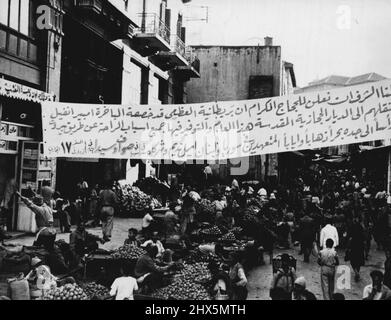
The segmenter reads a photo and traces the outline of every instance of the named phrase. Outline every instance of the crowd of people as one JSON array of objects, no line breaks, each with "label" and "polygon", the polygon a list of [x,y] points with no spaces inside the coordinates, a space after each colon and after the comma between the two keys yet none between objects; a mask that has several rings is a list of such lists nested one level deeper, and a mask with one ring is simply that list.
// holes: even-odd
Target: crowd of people
[{"label": "crowd of people", "polygon": [[[354,272],[354,280],[359,282],[361,278],[360,269],[370,257],[372,238],[377,243],[377,250],[384,250],[385,258],[384,272],[375,269],[370,275],[374,283],[364,288],[363,299],[390,299],[391,273],[391,196],[367,178],[354,175],[348,170],[330,170],[319,166],[310,170],[300,171],[283,185],[271,187],[265,184],[240,184],[235,178],[230,185],[209,185],[203,190],[173,183],[165,203],[170,206],[159,225],[150,208],[146,208],[142,223],[142,230],[130,229],[125,244],[143,247],[147,253],[137,261],[134,273],[136,282],[118,280],[113,285],[113,290],[122,297],[123,291],[130,292],[139,287],[146,293],[162,285],[162,274],[174,266],[172,251],[164,248],[164,242],[176,235],[184,250],[190,249],[189,243],[192,233],[203,223],[218,226],[222,231],[241,226],[251,245],[244,254],[235,254],[226,259],[227,266],[211,266],[215,283],[213,290],[216,297],[228,296],[244,300],[247,296],[247,273],[254,266],[265,263],[263,254],[268,252],[271,262],[275,248],[285,250],[299,245],[305,263],[309,263],[313,257],[319,265],[322,291],[324,300],[344,299],[343,295],[334,292],[336,269],[340,262],[336,249],[345,250],[344,261],[349,261]],[[98,248],[98,242],[103,243],[110,241],[118,200],[114,183],[89,188],[85,180],[78,184],[75,200],[71,202],[48,186],[43,186],[42,191],[31,199],[18,195],[35,214],[38,231],[35,244],[42,245],[52,252],[56,252],[55,245],[56,230],[53,226],[54,211],[59,215],[61,232],[71,233],[67,257],[59,265],[64,267],[62,271],[82,266],[84,255]],[[275,272],[270,289],[270,298],[275,299],[313,300],[316,296],[307,290],[306,278],[296,276],[296,270],[290,263],[290,256],[283,253],[280,267]],[[198,250],[220,254],[221,248],[219,243],[200,243]],[[85,230],[87,222],[97,226],[99,219],[102,226],[102,238],[90,234]],[[209,215],[200,212],[199,204],[205,198],[211,205]],[[126,283],[134,289],[120,289]],[[128,278],[130,273],[125,270],[124,277]],[[78,226],[71,232],[71,224]]]}]

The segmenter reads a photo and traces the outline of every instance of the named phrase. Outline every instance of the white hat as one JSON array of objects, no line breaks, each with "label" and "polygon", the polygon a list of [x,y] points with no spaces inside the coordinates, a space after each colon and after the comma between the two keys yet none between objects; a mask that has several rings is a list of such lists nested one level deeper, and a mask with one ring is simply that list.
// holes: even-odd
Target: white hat
[{"label": "white hat", "polygon": [[31,260],[31,266],[34,267],[42,262],[42,261],[41,259],[37,257],[33,257]]},{"label": "white hat", "polygon": [[312,203],[319,204],[320,202],[320,201],[319,197],[315,196],[313,196],[311,200],[312,200]]},{"label": "white hat", "polygon": [[260,190],[259,188],[258,195],[263,196],[267,196],[267,192],[266,189],[262,188]]},{"label": "white hat", "polygon": [[306,288],[306,281],[304,277],[302,276],[300,277],[298,277],[295,281],[294,283],[301,286],[301,287]]},{"label": "white hat", "polygon": [[356,188],[354,189],[359,189],[360,185],[357,181],[354,186]]},{"label": "white hat", "polygon": [[225,191],[230,192],[231,190],[231,188],[227,186],[225,190]]},{"label": "white hat", "polygon": [[361,193],[365,194],[367,191],[367,189],[366,188],[362,188],[361,191]]},{"label": "white hat", "polygon": [[275,201],[276,198],[274,193],[271,193],[270,195],[270,199],[274,199]]},{"label": "white hat", "polygon": [[350,186],[350,182],[348,181],[346,181],[345,185],[346,187]]}]

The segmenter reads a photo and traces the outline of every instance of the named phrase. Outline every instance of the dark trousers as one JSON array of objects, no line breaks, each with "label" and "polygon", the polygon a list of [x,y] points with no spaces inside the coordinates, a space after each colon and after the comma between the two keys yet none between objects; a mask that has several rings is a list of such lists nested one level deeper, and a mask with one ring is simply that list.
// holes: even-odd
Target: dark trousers
[{"label": "dark trousers", "polygon": [[234,285],[233,288],[233,294],[234,292],[233,300],[247,300],[248,292],[247,288],[244,286],[238,286]]}]

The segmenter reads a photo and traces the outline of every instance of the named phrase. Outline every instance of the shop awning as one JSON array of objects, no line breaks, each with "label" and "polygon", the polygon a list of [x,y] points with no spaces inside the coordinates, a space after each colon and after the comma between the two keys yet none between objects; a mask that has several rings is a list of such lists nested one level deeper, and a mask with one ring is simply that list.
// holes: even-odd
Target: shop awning
[{"label": "shop awning", "polygon": [[359,146],[360,152],[378,151],[385,151],[390,150],[391,146],[391,145],[383,146],[374,147],[370,146],[361,145]]},{"label": "shop awning", "polygon": [[30,101],[34,102],[39,103],[47,101],[54,101],[56,97],[52,94],[32,88],[18,83],[7,80],[3,78],[0,78],[0,96],[4,96],[10,98],[18,99],[26,101]]}]

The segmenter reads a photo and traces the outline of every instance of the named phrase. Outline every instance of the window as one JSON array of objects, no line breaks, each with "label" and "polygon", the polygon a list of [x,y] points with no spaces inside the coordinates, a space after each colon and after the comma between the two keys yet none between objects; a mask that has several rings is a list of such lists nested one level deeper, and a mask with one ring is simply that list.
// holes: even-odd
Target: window
[{"label": "window", "polygon": [[30,15],[30,2],[33,0],[1,0],[0,23],[21,33],[28,36],[29,35]]}]

